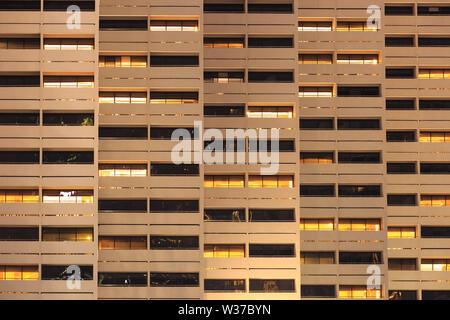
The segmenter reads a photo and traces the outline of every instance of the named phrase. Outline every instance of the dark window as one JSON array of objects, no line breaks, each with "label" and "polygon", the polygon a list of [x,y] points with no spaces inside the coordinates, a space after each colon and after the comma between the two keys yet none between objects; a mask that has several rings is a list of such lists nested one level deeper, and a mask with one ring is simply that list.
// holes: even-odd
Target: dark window
[{"label": "dark window", "polygon": [[251,48],[292,48],[293,46],[293,39],[291,38],[272,38],[258,37],[260,38],[253,37],[249,37],[248,40],[248,47]]},{"label": "dark window", "polygon": [[94,113],[43,113],[43,121],[44,125],[48,125],[49,126],[53,125],[60,126],[94,126]]},{"label": "dark window", "polygon": [[234,105],[227,106],[223,106],[205,105],[204,108],[204,116],[225,117],[244,117],[245,115],[245,106],[232,106]]},{"label": "dark window", "polygon": [[387,142],[415,142],[416,140],[416,136],[415,131],[388,131],[387,130],[386,135]]},{"label": "dark window", "polygon": [[150,272],[150,286],[155,287],[199,287],[199,273],[170,273],[154,272]]},{"label": "dark window", "polygon": [[150,94],[150,103],[167,104],[177,104],[194,103],[198,103],[199,97],[197,92],[181,92],[151,91]]},{"label": "dark window", "polygon": [[424,238],[450,238],[450,227],[446,226],[421,226],[421,237]]},{"label": "dark window", "polygon": [[0,227],[0,241],[39,241],[39,228],[37,227]]},{"label": "dark window", "polygon": [[421,162],[420,165],[420,173],[423,174],[450,174],[450,163],[427,163]]},{"label": "dark window", "polygon": [[241,222],[245,222],[246,220],[245,213],[245,209],[204,209],[204,221],[222,221]]},{"label": "dark window", "polygon": [[163,250],[174,249],[187,249],[191,250],[195,249],[199,249],[199,240],[198,236],[153,236],[153,234],[150,238],[150,249],[159,249]]},{"label": "dark window", "polygon": [[388,194],[387,197],[387,205],[390,206],[416,206],[417,204],[416,199],[416,195],[414,194]]},{"label": "dark window", "polygon": [[313,119],[301,118],[300,121],[300,129],[303,130],[329,130],[334,129],[334,119],[322,118],[317,119]]},{"label": "dark window", "polygon": [[245,73],[241,71],[233,71],[235,72],[227,71],[219,71],[215,72],[211,71],[205,71],[204,74],[204,82],[207,83],[240,83],[244,82]]},{"label": "dark window", "polygon": [[416,259],[406,258],[389,258],[388,261],[388,269],[391,270],[395,271],[404,270],[413,271],[417,269],[416,264]]},{"label": "dark window", "polygon": [[39,113],[0,113],[0,125],[23,125],[30,126],[39,125],[40,119],[39,120],[40,116]]},{"label": "dark window", "polygon": [[3,0],[5,1],[0,1],[0,11],[40,11],[41,6],[40,5],[40,1],[38,0]]},{"label": "dark window", "polygon": [[250,83],[267,82],[275,82],[292,83],[293,81],[293,73],[291,72],[248,72],[248,82]]},{"label": "dark window", "polygon": [[335,195],[335,189],[334,185],[300,185],[300,196],[304,196],[325,197],[334,197]]},{"label": "dark window", "polygon": [[1,74],[0,79],[0,87],[39,87],[40,85],[40,76],[38,75],[25,75],[21,76],[17,75],[10,75],[6,76]]},{"label": "dark window", "polygon": [[147,200],[141,199],[125,200],[109,199],[111,200],[102,199],[98,199],[98,207],[100,212],[147,212]]},{"label": "dark window", "polygon": [[388,162],[387,165],[387,173],[390,174],[405,174],[416,173],[416,163],[414,162]]},{"label": "dark window", "polygon": [[85,1],[87,0],[79,1],[71,1],[49,0],[44,0],[44,11],[67,11],[67,8],[71,6],[72,5],[77,5],[81,10],[82,11],[95,11],[95,1]]},{"label": "dark window", "polygon": [[450,37],[420,37],[419,35],[418,42],[419,47],[446,47],[450,46]]},{"label": "dark window", "polygon": [[417,300],[417,291],[411,290],[389,290],[389,300]]},{"label": "dark window", "polygon": [[249,286],[250,292],[295,292],[295,279],[250,279]]},{"label": "dark window", "polygon": [[100,25],[99,23],[100,30],[147,30],[148,26],[148,24],[147,19],[145,20],[100,20]]},{"label": "dark window", "polygon": [[[267,151],[274,150],[275,152],[275,145],[276,144],[272,145],[272,140],[257,140],[249,139],[249,152],[257,152],[261,151],[265,152]],[[281,152],[291,152],[295,151],[295,141],[293,140],[278,140],[278,151]]]},{"label": "dark window", "polygon": [[245,281],[246,283],[245,279],[204,279],[204,290],[207,291],[211,291],[234,292],[245,292],[246,288]]},{"label": "dark window", "polygon": [[198,164],[175,164],[151,163],[151,175],[154,176],[199,176],[199,168]]},{"label": "dark window", "polygon": [[386,99],[386,110],[414,110],[415,108],[415,99]]},{"label": "dark window", "polygon": [[334,161],[334,152],[300,152],[300,163],[333,163]]},{"label": "dark window", "polygon": [[159,200],[151,199],[150,202],[150,212],[199,212],[199,200]]},{"label": "dark window", "polygon": [[46,164],[94,164],[94,151],[43,151],[43,163]]},{"label": "dark window", "polygon": [[301,297],[312,298],[334,298],[336,295],[335,285],[301,285]]},{"label": "dark window", "polygon": [[[301,251],[300,254],[300,263],[303,264],[335,264],[335,253],[333,252],[324,252],[320,251],[316,252],[312,251]],[[304,219],[306,220],[310,220],[312,219]],[[305,229],[300,229],[303,230]]]},{"label": "dark window", "polygon": [[385,46],[388,47],[413,47],[414,45],[414,38],[413,36],[399,37],[386,36],[385,39]]},{"label": "dark window", "polygon": [[249,256],[252,257],[295,257],[295,244],[249,244]]},{"label": "dark window", "polygon": [[248,5],[248,13],[292,13],[292,4],[282,3],[277,4],[255,3],[254,4],[250,3]]},{"label": "dark window", "polygon": [[294,209],[249,209],[249,221],[252,222],[277,222],[295,221],[295,214]]},{"label": "dark window", "polygon": [[381,157],[380,152],[339,152],[338,155],[338,162],[341,163],[380,163],[381,161]]},{"label": "dark window", "polygon": [[40,39],[38,38],[0,38],[0,50],[3,49],[15,49],[13,50],[22,49],[40,49]]},{"label": "dark window", "polygon": [[427,5],[429,6],[422,5],[418,5],[417,14],[419,16],[426,16],[431,15],[429,16],[442,15],[450,15],[450,6],[443,6]]},{"label": "dark window", "polygon": [[235,13],[244,12],[244,5],[242,4],[222,3],[204,3],[204,12],[214,12],[231,13]]},{"label": "dark window", "polygon": [[379,130],[380,128],[380,120],[378,119],[338,119],[338,129],[341,130]]},{"label": "dark window", "polygon": [[147,127],[99,127],[99,138],[106,139],[122,139],[127,140],[136,139],[143,140],[147,139],[148,135],[148,131]]},{"label": "dark window", "polygon": [[150,24],[151,28],[151,31],[197,31],[198,29],[198,21],[196,20],[151,20]]},{"label": "dark window", "polygon": [[382,196],[381,191],[381,186],[379,185],[339,185],[338,188],[338,192],[340,197],[377,197]]},{"label": "dark window", "polygon": [[82,280],[93,280],[93,266],[77,266],[81,269],[79,274],[77,269],[69,269],[68,271],[69,266],[61,265],[42,265],[42,271],[41,280],[68,280],[72,276],[76,274],[81,278],[76,278]]},{"label": "dark window", "polygon": [[0,151],[0,164],[38,164],[39,162],[39,151]]},{"label": "dark window", "polygon": [[383,264],[382,256],[382,252],[351,252],[349,252],[343,251],[339,252],[339,263],[342,264]]},{"label": "dark window", "polygon": [[197,56],[167,56],[151,55],[150,58],[150,66],[198,66],[199,64],[199,57]]},{"label": "dark window", "polygon": [[356,86],[338,86],[338,90],[337,91],[338,97],[376,97],[380,96],[380,87],[378,86],[368,86],[364,87]]},{"label": "dark window", "polygon": [[101,286],[129,287],[138,287],[147,286],[147,273],[139,273],[109,272],[98,272],[98,285]]},{"label": "dark window", "polygon": [[386,78],[389,79],[411,79],[415,78],[415,72],[413,68],[386,68]]},{"label": "dark window", "polygon": [[450,290],[422,290],[422,300],[450,300]]},{"label": "dark window", "polygon": [[419,109],[422,110],[450,110],[450,100],[436,100],[420,99],[419,102]]},{"label": "dark window", "polygon": [[181,128],[176,127],[170,128],[172,127],[151,127],[150,130],[150,137],[151,139],[160,140],[170,140],[174,131],[178,129],[185,130],[189,133],[190,137],[196,139],[197,137],[195,134],[194,128],[189,128],[185,127]]},{"label": "dark window", "polygon": [[222,151],[225,152],[245,152],[246,150],[246,143],[245,139],[236,139],[232,140],[205,140],[204,143],[204,151],[209,151],[213,152],[213,150],[217,150],[220,151],[222,146]]},{"label": "dark window", "polygon": [[99,250],[106,250],[110,249],[115,250],[147,250],[147,236],[99,236],[98,239],[99,246]]},{"label": "dark window", "polygon": [[411,5],[402,6],[398,5],[385,5],[385,15],[388,16],[394,16],[398,15],[407,16],[414,15],[414,13],[413,6]]}]

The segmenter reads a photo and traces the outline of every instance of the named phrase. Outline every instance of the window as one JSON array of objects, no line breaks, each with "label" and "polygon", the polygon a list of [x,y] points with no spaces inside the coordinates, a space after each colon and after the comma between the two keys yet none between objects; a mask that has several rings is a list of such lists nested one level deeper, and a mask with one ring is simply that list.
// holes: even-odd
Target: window
[{"label": "window", "polygon": [[416,227],[404,226],[389,226],[388,229],[387,235],[388,239],[412,239],[416,238]]},{"label": "window", "polygon": [[159,104],[177,104],[198,103],[199,101],[198,92],[165,92],[152,91],[150,94],[150,103]]},{"label": "window", "polygon": [[335,286],[333,285],[301,285],[301,297],[310,298],[334,298],[336,297]]},{"label": "window", "polygon": [[446,226],[421,226],[421,238],[450,238],[450,227]]},{"label": "window", "polygon": [[338,152],[338,162],[341,163],[381,163],[381,156],[380,152]]},{"label": "window", "polygon": [[104,19],[100,19],[99,24],[100,31],[104,31],[127,30],[145,30],[149,29],[147,27],[148,23],[147,19],[143,20],[136,19],[134,20],[128,19],[130,20],[120,20]]},{"label": "window", "polygon": [[388,16],[410,16],[414,15],[414,9],[413,5],[385,5],[385,15]]},{"label": "window", "polygon": [[249,71],[248,74],[248,82],[251,83],[286,83],[292,83],[294,78],[293,73],[294,72],[263,72]]},{"label": "window", "polygon": [[300,163],[308,163],[325,164],[329,164],[334,162],[334,152],[300,152]]},{"label": "window", "polygon": [[291,106],[248,106],[248,109],[247,114],[248,118],[293,118],[293,107]]},{"label": "window", "polygon": [[380,120],[378,119],[338,119],[338,129],[341,130],[378,130],[381,128],[380,125]]},{"label": "window", "polygon": [[414,68],[386,68],[386,76],[385,74],[386,79],[411,79],[415,78],[415,72]]},{"label": "window", "polygon": [[98,206],[99,212],[134,212],[138,213],[147,212],[147,200],[143,199],[128,199],[130,200],[122,199],[99,199]]},{"label": "window", "polygon": [[245,222],[246,220],[245,213],[245,209],[204,209],[204,221],[215,221],[238,222]]},{"label": "window", "polygon": [[44,38],[44,49],[47,50],[94,50],[94,38]]},{"label": "window", "polygon": [[217,38],[205,37],[203,42],[204,48],[244,48],[244,38]]},{"label": "window", "polygon": [[0,125],[5,126],[3,125],[25,126],[34,126],[39,125],[40,119],[39,120],[40,116],[39,113],[0,113]]},{"label": "window", "polygon": [[299,21],[298,24],[298,31],[332,31],[332,22],[330,21]]},{"label": "window", "polygon": [[245,258],[245,244],[204,244],[204,257],[207,258]]},{"label": "window", "polygon": [[243,13],[245,8],[243,4],[231,3],[204,3],[204,12],[210,12],[231,13]]},{"label": "window", "polygon": [[419,71],[418,78],[421,79],[449,79],[450,77],[450,69],[424,69],[420,68]]},{"label": "window", "polygon": [[416,109],[415,104],[415,99],[386,99],[386,110],[412,110]]},{"label": "window", "polygon": [[39,227],[16,227],[2,226],[0,229],[0,241],[39,241]]},{"label": "window", "polygon": [[17,1],[5,0],[0,2],[0,10],[3,11],[40,11],[40,1],[34,0],[23,0]]},{"label": "window", "polygon": [[116,287],[143,287],[147,286],[147,273],[141,273],[119,272],[98,272],[98,285],[101,287],[107,286]]},{"label": "window", "polygon": [[43,150],[43,163],[46,164],[94,164],[94,151],[51,151]]},{"label": "window", "polygon": [[364,21],[338,21],[336,25],[336,31],[378,31],[377,27],[369,24]]},{"label": "window", "polygon": [[303,130],[330,130],[334,129],[334,119],[332,118],[319,118],[315,119],[311,118],[300,118],[300,129]]},{"label": "window", "polygon": [[450,110],[450,100],[434,100],[424,99],[420,99],[419,102],[419,109],[422,110]]},{"label": "window", "polygon": [[274,4],[262,3],[248,3],[248,13],[292,13],[293,9],[292,8],[292,4],[288,3],[278,3]]},{"label": "window", "polygon": [[199,249],[199,236],[174,236],[154,235],[150,235],[150,249],[155,250],[157,249],[162,250],[178,250],[182,249],[187,250],[195,250]]},{"label": "window", "polygon": [[267,293],[276,292],[295,292],[295,279],[249,279],[250,282],[249,287],[250,292],[263,292]]},{"label": "window", "polygon": [[283,38],[259,37],[253,37],[249,36],[248,39],[248,47],[251,48],[293,48],[293,38],[289,37]]},{"label": "window", "polygon": [[339,254],[339,263],[342,264],[383,264],[382,253],[383,252],[366,252],[346,251],[340,251]]},{"label": "window", "polygon": [[39,273],[37,265],[28,265],[24,266],[12,265],[0,265],[0,280],[39,280]]},{"label": "window", "polygon": [[80,1],[70,1],[50,0],[44,0],[44,11],[62,11],[66,12],[68,7],[72,5],[76,5],[80,8],[82,12],[91,11],[95,11],[95,1],[88,1],[84,0]]},{"label": "window", "polygon": [[339,185],[338,188],[338,192],[340,197],[378,197],[382,196],[381,190],[381,186],[379,185]]},{"label": "window", "polygon": [[40,48],[40,39],[38,38],[0,38],[0,50],[3,49],[21,50],[22,49],[35,49],[39,50]]},{"label": "window", "polygon": [[44,126],[94,126],[94,113],[43,113],[43,122]]},{"label": "window", "polygon": [[99,57],[99,67],[147,67],[147,57],[145,56],[108,56],[102,55],[100,56]]},{"label": "window", "polygon": [[321,219],[313,218],[301,218],[300,221],[300,230],[305,231],[333,231],[334,229],[334,219],[332,218],[319,218]]},{"label": "window", "polygon": [[411,290],[389,290],[389,300],[417,300],[417,291]]},{"label": "window", "polygon": [[414,162],[388,162],[387,165],[387,173],[390,174],[412,174],[416,173],[416,163]]},{"label": "window", "polygon": [[379,62],[379,58],[378,54],[338,54],[337,57],[337,63],[340,64],[378,64]]},{"label": "window", "polygon": [[177,127],[151,127],[150,130],[150,138],[156,140],[171,140],[172,135],[175,130],[179,129],[187,131],[187,132],[191,138],[197,139],[197,135],[196,130],[193,129],[195,128],[181,127],[183,128]]},{"label": "window", "polygon": [[39,151],[0,151],[0,164],[39,164]]},{"label": "window", "polygon": [[178,66],[176,67],[188,66],[190,67],[199,65],[199,57],[197,56],[173,56],[157,55],[153,55],[153,53],[150,57],[150,66],[154,66],[156,67],[160,66],[163,67],[167,67]]},{"label": "window", "polygon": [[450,206],[450,195],[421,195],[420,198],[420,206],[433,207],[437,207]]},{"label": "window", "polygon": [[335,195],[335,189],[334,185],[309,185],[301,184],[300,187],[300,196],[303,197],[334,197]]},{"label": "window", "polygon": [[420,165],[420,173],[423,174],[450,174],[450,163],[431,163],[421,162]]},{"label": "window", "polygon": [[[216,139],[214,140],[204,140],[204,151],[207,152],[214,152],[214,150],[218,151],[229,152],[245,152],[246,150],[246,143],[245,139],[223,140]],[[251,140],[251,142],[256,144],[255,140]]]},{"label": "window", "polygon": [[446,290],[422,290],[422,300],[450,300],[450,291]]},{"label": "window", "polygon": [[301,251],[300,254],[300,263],[303,264],[335,264],[335,253],[333,252],[313,252]]},{"label": "window", "polygon": [[94,76],[44,76],[43,78],[44,84],[44,88],[94,88]]},{"label": "window", "polygon": [[233,175],[229,176],[223,175],[205,175],[204,180],[204,187],[207,188],[244,188],[244,181],[245,177],[240,175]]},{"label": "window", "polygon": [[331,54],[299,54],[298,56],[298,60],[299,64],[332,64],[333,62],[333,55]]},{"label": "window", "polygon": [[428,259],[422,258],[421,261],[420,271],[450,271],[450,259]]},{"label": "window", "polygon": [[277,176],[265,175],[259,176],[261,175],[249,175],[248,187],[251,188],[294,188],[294,177],[289,175],[281,175]]},{"label": "window", "polygon": [[42,241],[64,241],[87,242],[94,242],[93,233],[93,227],[81,228],[69,228],[47,227],[42,227]]},{"label": "window", "polygon": [[161,163],[151,163],[151,175],[154,176],[199,176],[199,164],[183,164]]},{"label": "window", "polygon": [[418,46],[421,47],[446,47],[450,46],[450,37],[436,37],[432,36],[428,37],[420,36],[418,38]]},{"label": "window", "polygon": [[316,87],[306,86],[299,86],[299,97],[305,97],[303,98],[309,97],[318,98],[333,97],[333,87],[331,86]]},{"label": "window", "polygon": [[[41,280],[72,280],[71,276],[78,270],[76,269],[69,269],[69,266],[63,265],[42,265],[42,273]],[[79,266],[80,272],[76,274],[79,275],[79,280],[93,280],[93,266]]]},{"label": "window", "polygon": [[108,176],[109,177],[143,177],[147,176],[147,164],[140,164],[126,163],[122,164],[106,163],[99,163],[99,176],[102,177]]},{"label": "window", "polygon": [[295,244],[249,244],[249,257],[295,257]]},{"label": "window", "polygon": [[295,221],[295,214],[294,209],[249,209],[249,222],[288,222]]},{"label": "window", "polygon": [[388,261],[388,269],[394,271],[413,271],[417,269],[416,263],[416,259],[396,258],[389,258]]},{"label": "window", "polygon": [[119,91],[120,92],[115,92],[99,91],[99,103],[127,103],[138,104],[147,103],[147,92],[125,92]]},{"label": "window", "polygon": [[150,272],[150,286],[153,287],[199,287],[199,273],[170,273],[154,272]]},{"label": "window", "polygon": [[245,292],[246,290],[246,283],[245,279],[204,279],[204,290],[206,291],[219,292]]},{"label": "window", "polygon": [[[249,138],[249,152],[271,152],[271,150],[275,151],[284,152],[295,152],[295,140],[287,140],[283,139],[276,141],[277,140],[253,139]],[[244,147],[243,150],[244,152]]]},{"label": "window", "polygon": [[381,219],[367,219],[347,218],[339,218],[339,231],[380,231],[381,229]]},{"label": "window", "polygon": [[414,130],[410,131],[386,131],[386,138],[387,142],[415,142],[416,140],[416,135]]},{"label": "window", "polygon": [[0,75],[0,87],[39,87],[40,85],[40,76],[38,75]]},{"label": "window", "polygon": [[414,36],[386,36],[385,39],[385,46],[388,47],[411,47],[415,46],[414,43]]},{"label": "window", "polygon": [[169,212],[199,212],[199,200],[164,200],[150,199],[150,212],[158,213]]},{"label": "window", "polygon": [[450,132],[443,132],[425,131],[421,131],[419,137],[419,142],[440,142],[438,143],[446,142],[450,142]]},{"label": "window", "polygon": [[63,190],[43,189],[43,203],[67,203],[90,204],[94,203],[94,198],[93,194],[94,194],[93,190]]},{"label": "window", "polygon": [[99,236],[98,239],[99,246],[99,250],[147,250],[147,236]]},{"label": "window", "polygon": [[205,105],[204,108],[204,116],[219,117],[244,117],[245,115],[245,106],[243,105],[233,105],[225,106]]},{"label": "window", "polygon": [[216,83],[220,84],[237,83],[243,83],[244,81],[244,76],[245,72],[241,71],[237,71],[233,72],[229,71],[221,71],[215,72],[209,71],[205,71],[204,74],[204,82],[207,83]]},{"label": "window", "polygon": [[365,285],[339,285],[339,298],[344,299],[381,299],[382,297],[382,289],[370,289]]},{"label": "window", "polygon": [[148,127],[99,127],[99,137],[100,139],[133,140],[146,140],[148,137]]},{"label": "window", "polygon": [[150,23],[150,30],[153,31],[198,31],[199,29],[197,20],[151,20]]},{"label": "window", "polygon": [[39,203],[39,190],[35,189],[28,190],[24,189],[20,190],[10,190],[0,189],[0,203]]},{"label": "window", "polygon": [[417,15],[420,16],[429,16],[450,15],[450,6],[432,5],[418,5],[417,11]]},{"label": "window", "polygon": [[338,86],[338,88],[337,93],[338,97],[376,97],[380,96],[380,87],[378,86]]},{"label": "window", "polygon": [[416,198],[416,194],[388,194],[387,197],[387,205],[390,206],[415,206],[417,205]]}]

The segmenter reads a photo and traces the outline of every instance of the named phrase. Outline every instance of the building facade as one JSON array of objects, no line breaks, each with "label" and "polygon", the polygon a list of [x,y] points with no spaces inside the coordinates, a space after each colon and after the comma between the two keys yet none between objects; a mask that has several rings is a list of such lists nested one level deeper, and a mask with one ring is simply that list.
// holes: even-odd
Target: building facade
[{"label": "building facade", "polygon": [[[0,2],[0,299],[450,299],[450,203],[450,157],[447,148],[450,120],[450,2],[323,0],[204,0],[72,0],[6,0]],[[223,144],[223,152],[244,146],[229,162],[206,164],[204,150]],[[173,152],[180,142],[170,139],[176,129],[183,129],[191,161],[175,165]],[[279,143],[276,174],[263,175],[261,153]],[[227,136],[227,129],[243,129],[247,137]],[[279,139],[261,134],[270,129],[278,129]]]}]

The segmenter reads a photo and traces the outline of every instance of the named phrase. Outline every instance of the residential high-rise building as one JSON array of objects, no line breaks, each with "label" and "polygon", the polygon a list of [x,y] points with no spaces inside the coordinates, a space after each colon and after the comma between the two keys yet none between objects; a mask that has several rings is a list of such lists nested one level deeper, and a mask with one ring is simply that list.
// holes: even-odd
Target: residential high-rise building
[{"label": "residential high-rise building", "polygon": [[[450,2],[337,0],[96,0],[0,0],[0,299],[450,299],[450,183],[450,154],[446,142],[450,142]],[[218,146],[225,151],[241,150],[222,163],[209,163],[204,151]],[[171,138],[181,132],[184,146],[192,146],[182,164],[174,162],[180,142]],[[278,145],[279,152],[268,165],[260,155]],[[262,169],[275,164],[277,171],[265,175]],[[240,128],[247,136],[227,136],[231,130],[238,134]],[[270,129],[278,129],[279,137],[271,135]],[[216,147],[214,158],[223,157]]]}]

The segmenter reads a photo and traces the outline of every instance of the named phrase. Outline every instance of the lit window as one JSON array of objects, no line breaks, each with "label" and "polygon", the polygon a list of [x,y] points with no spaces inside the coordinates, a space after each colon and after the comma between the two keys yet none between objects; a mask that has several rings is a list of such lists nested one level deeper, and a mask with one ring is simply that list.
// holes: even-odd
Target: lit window
[{"label": "lit window", "polygon": [[299,87],[299,97],[313,97],[317,98],[326,97],[332,97],[333,95],[333,88],[331,87],[301,87],[303,86]]},{"label": "lit window", "polygon": [[419,142],[436,142],[440,143],[445,142],[450,142],[450,132],[431,132],[421,131],[420,133]]},{"label": "lit window", "polygon": [[300,230],[307,231],[333,231],[334,229],[334,219],[330,219],[325,218],[327,219],[300,219]]},{"label": "lit window", "polygon": [[289,106],[286,107],[282,106],[248,106],[248,110],[247,115],[250,118],[292,118],[293,116],[293,107]]},{"label": "lit window", "polygon": [[94,77],[90,76],[44,76],[44,88],[94,88]]},{"label": "lit window", "polygon": [[147,103],[147,93],[145,92],[108,92],[104,91],[99,93],[99,103],[127,103],[138,104]]},{"label": "lit window", "polygon": [[336,31],[378,31],[377,26],[375,25],[370,25],[365,22],[367,21],[338,21],[336,27]]},{"label": "lit window", "polygon": [[367,286],[340,285],[339,288],[339,298],[346,299],[380,299],[382,296],[381,289],[368,289]]},{"label": "lit window", "polygon": [[73,38],[62,39],[56,38],[48,38],[44,40],[44,49],[47,50],[94,50],[94,39],[87,38],[83,38],[79,39]]},{"label": "lit window", "polygon": [[198,25],[198,21],[196,20],[151,20],[150,25],[150,30],[153,31],[197,31],[199,30]]},{"label": "lit window", "polygon": [[245,257],[245,244],[204,244],[204,258],[241,258]]},{"label": "lit window", "polygon": [[388,238],[397,239],[412,239],[416,238],[416,228],[414,227],[388,227]]},{"label": "lit window", "polygon": [[43,190],[43,202],[46,203],[93,203],[93,190],[53,190],[49,189],[47,190]]},{"label": "lit window", "polygon": [[378,54],[338,54],[337,57],[337,63],[340,64],[378,64]]},{"label": "lit window", "polygon": [[448,195],[421,195],[420,206],[433,207],[439,207],[450,206],[450,196]]},{"label": "lit window", "polygon": [[380,219],[339,219],[339,231],[380,231],[381,229],[381,224]]},{"label": "lit window", "polygon": [[0,265],[0,280],[39,280],[38,266],[30,266]]},{"label": "lit window", "polygon": [[330,21],[299,21],[298,24],[298,31],[332,31],[332,22]]},{"label": "lit window", "polygon": [[276,176],[264,175],[265,176],[249,175],[248,188],[294,188],[294,176],[284,175]]},{"label": "lit window", "polygon": [[145,56],[100,56],[99,59],[99,67],[147,67],[147,57]]},{"label": "lit window", "polygon": [[243,188],[244,186],[244,176],[236,176],[214,175],[216,176],[210,175],[205,175],[204,182],[204,187],[207,188]]},{"label": "lit window", "polygon": [[0,190],[0,203],[38,203],[39,201],[39,191],[37,190]]},{"label": "lit window", "polygon": [[99,165],[99,176],[104,177],[110,176],[111,177],[143,177],[147,176],[147,164],[113,164],[103,163]]},{"label": "lit window", "polygon": [[421,262],[421,271],[450,271],[450,259],[422,259]]}]

